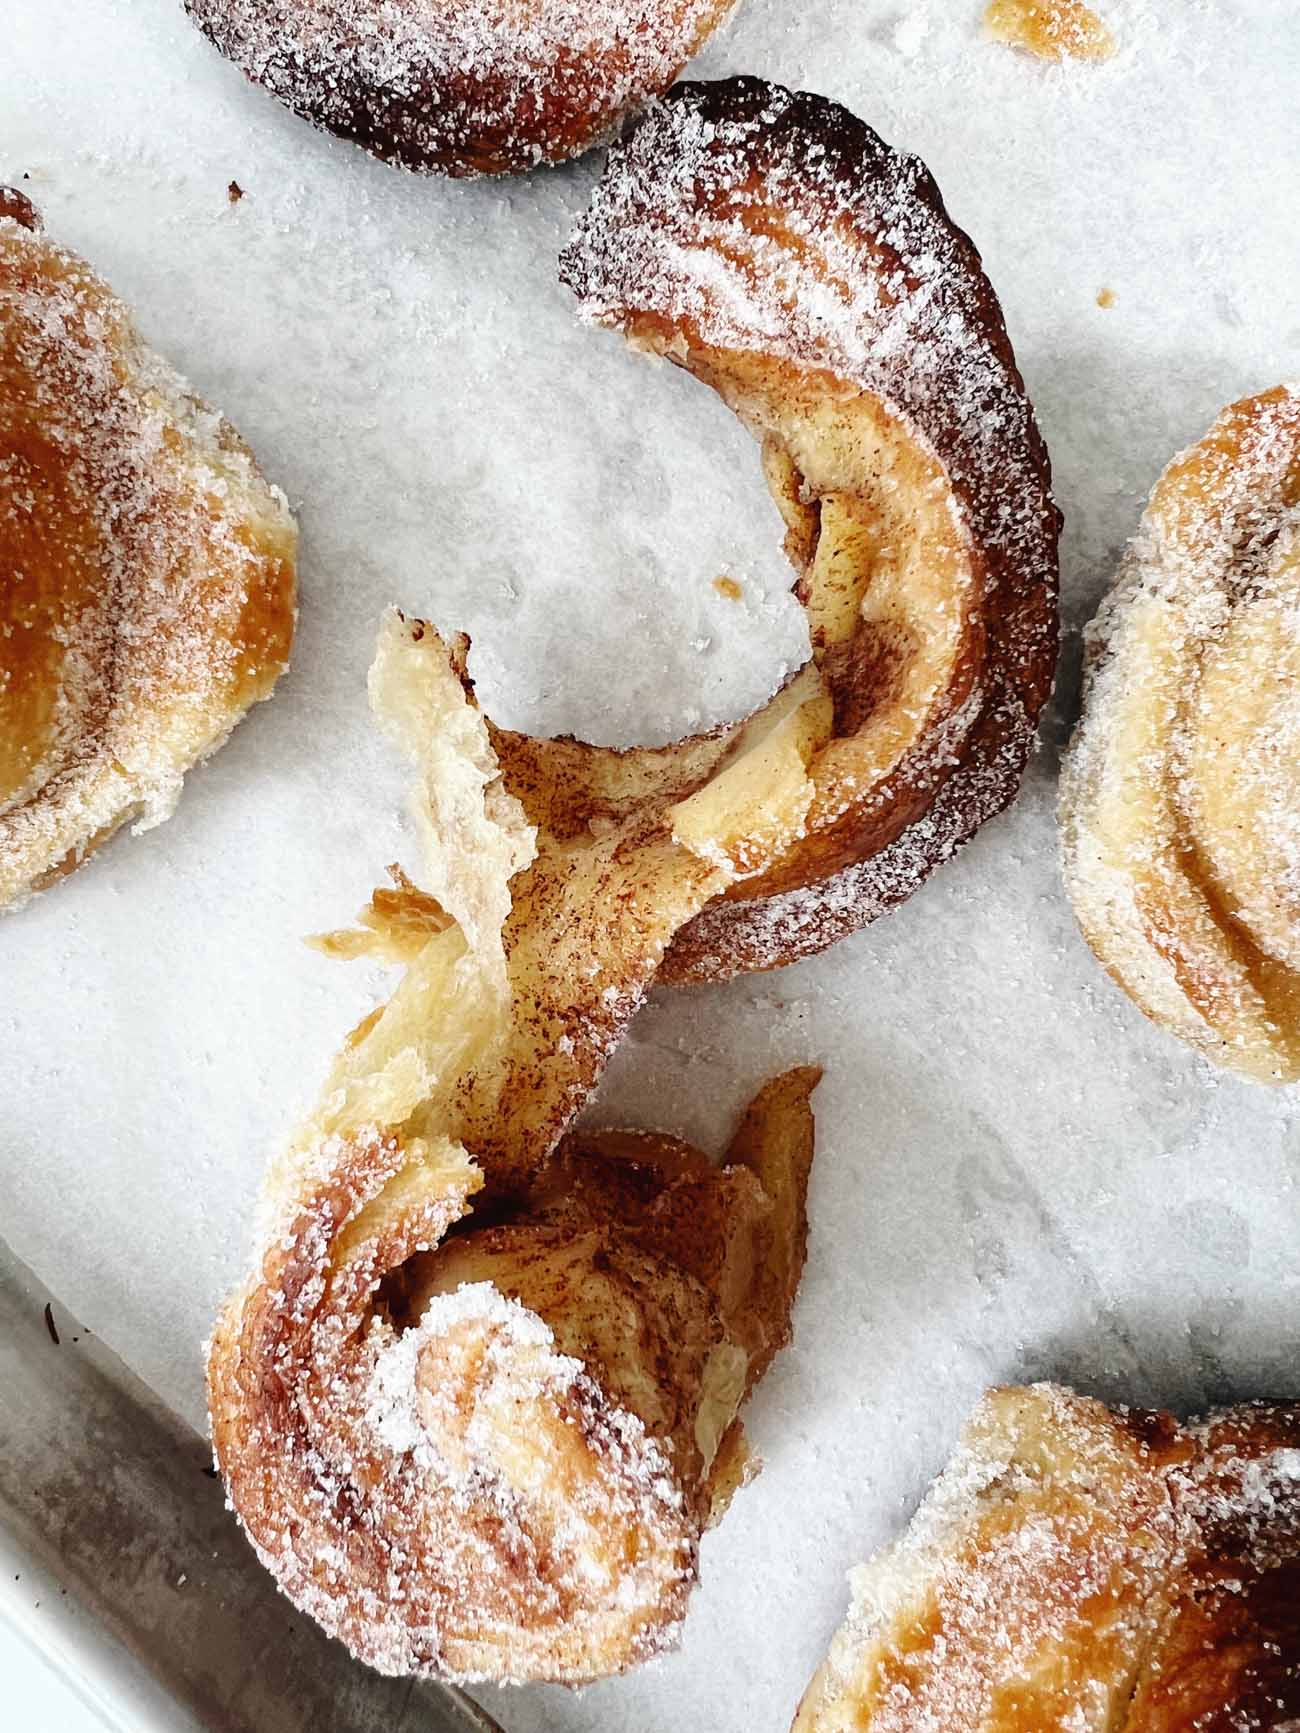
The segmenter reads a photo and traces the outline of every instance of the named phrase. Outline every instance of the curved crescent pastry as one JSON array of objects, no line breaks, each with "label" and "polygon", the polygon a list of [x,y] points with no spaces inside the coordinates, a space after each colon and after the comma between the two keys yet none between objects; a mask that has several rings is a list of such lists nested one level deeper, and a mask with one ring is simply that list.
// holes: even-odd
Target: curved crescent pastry
[{"label": "curved crescent pastry", "polygon": [[505,787],[463,671],[466,643],[447,648],[429,627],[392,617],[382,637],[371,688],[380,717],[422,771],[416,814],[430,842],[431,891],[418,891],[402,876],[365,911],[363,932],[322,941],[346,955],[368,947],[407,964],[394,998],[352,1033],[316,1113],[270,1179],[257,1270],[220,1319],[208,1359],[213,1441],[231,1498],[257,1550],[288,1595],[377,1669],[455,1677],[579,1682],[624,1669],[672,1643],[696,1574],[699,1536],[746,1474],[738,1409],[787,1333],[802,1262],[815,1070],[794,1071],[766,1088],[748,1111],[721,1170],[672,1137],[565,1132],[651,980],[670,936],[704,901],[787,840],[812,796],[804,768],[825,704],[806,682],[726,766],[683,802],[655,802],[570,836],[533,826]]},{"label": "curved crescent pastry", "polygon": [[1103,965],[1146,1014],[1223,1065],[1259,1081],[1292,1082],[1300,1077],[1300,507],[1300,388],[1284,386],[1228,407],[1202,442],[1175,459],[1157,485],[1113,590],[1089,630],[1083,715],[1066,761],[1061,798],[1065,877],[1084,936]]},{"label": "curved crescent pastry", "polygon": [[853,1608],[795,1716],[794,1733],[1004,1733],[1067,1728],[1082,1733],[1183,1733],[1192,1728],[1282,1728],[1300,1713],[1300,1408],[1250,1404],[1181,1429],[1170,1415],[1113,1410],[1056,1387],[994,1390],[975,1413],[955,1456],[902,1538],[853,1576]]},{"label": "curved crescent pastry", "polygon": [[375,155],[417,171],[462,176],[519,172],[578,155],[610,132],[626,111],[666,88],[732,9],[737,0],[300,0],[271,7],[263,0],[186,0],[187,10],[215,46],[257,83],[311,123],[362,145]]},{"label": "curved crescent pastry", "polygon": [[218,746],[253,703],[268,696],[287,659],[294,626],[296,531],[282,495],[265,482],[245,444],[135,333],[125,308],[85,263],[46,240],[30,203],[13,192],[0,198],[0,908],[69,871],[123,824],[153,825],[170,815],[185,771]]},{"label": "curved crescent pastry", "polygon": [[[1055,666],[1058,513],[1051,500],[1049,465],[993,292],[970,240],[950,222],[935,184],[918,159],[893,152],[844,108],[754,79],[678,85],[614,148],[592,205],[560,261],[586,317],[620,329],[633,344],[674,361],[714,388],[762,443],[765,471],[788,528],[786,543],[812,630],[813,658],[833,698],[834,728],[810,771],[816,789],[804,832],[762,875],[734,886],[676,936],[663,978],[700,981],[784,964],[822,948],[900,902],[1016,793]],[[654,754],[630,753],[622,771],[634,782]]]}]

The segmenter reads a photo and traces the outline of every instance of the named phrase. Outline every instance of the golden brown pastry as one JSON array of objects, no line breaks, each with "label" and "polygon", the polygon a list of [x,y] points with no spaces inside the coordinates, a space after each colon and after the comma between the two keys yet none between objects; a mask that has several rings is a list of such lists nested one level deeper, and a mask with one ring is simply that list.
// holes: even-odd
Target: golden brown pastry
[{"label": "golden brown pastry", "polygon": [[1172,1495],[1179,1518],[1180,1549],[1161,1595],[1162,1616],[1155,1641],[1141,1664],[1126,1729],[1131,1733],[1291,1732],[1300,1716],[1300,1407],[1257,1403],[1229,1409],[1188,1430],[1190,1461],[1171,1474]]},{"label": "golden brown pastry", "polygon": [[1051,61],[1070,59],[1097,61],[1110,59],[1116,51],[1115,39],[1102,18],[1081,0],[989,0],[984,17],[985,28],[994,39]]},{"label": "golden brown pastry", "polygon": [[122,824],[153,825],[170,815],[186,770],[220,744],[251,705],[268,695],[286,663],[294,626],[296,531],[283,496],[265,482],[244,442],[136,335],[127,310],[85,263],[44,238],[37,215],[20,193],[0,194],[0,908],[71,870]]},{"label": "golden brown pastry", "polygon": [[1294,1082],[1300,1075],[1300,509],[1300,388],[1283,386],[1227,408],[1203,441],[1175,459],[1158,483],[1115,585],[1087,634],[1088,665],[1082,717],[1064,766],[1061,801],[1065,878],[1084,936],[1106,969],[1147,1015],[1228,1068],[1263,1082]]},{"label": "golden brown pastry", "polygon": [[[671,981],[712,979],[789,962],[822,948],[904,899],[985,820],[1015,797],[1055,666],[1058,513],[1051,499],[1049,466],[997,304],[973,245],[949,220],[934,182],[917,159],[893,152],[853,115],[823,99],[744,78],[676,86],[611,152],[603,180],[560,265],[586,317],[621,330],[631,343],[683,366],[719,393],[761,442],[766,474],[787,525],[786,545],[811,624],[814,661],[833,703],[832,733],[810,767],[815,794],[802,832],[765,872],[731,886],[675,938],[662,974]],[[659,758],[635,752],[619,761],[631,781]]]},{"label": "golden brown pastry", "polygon": [[1300,1406],[1245,1405],[1183,1428],[1167,1414],[1114,1410],[1051,1385],[990,1392],[969,1423],[955,1457],[900,1540],[854,1575],[852,1610],[794,1718],[800,1733],[1160,1733],[1283,1733],[1300,1713]]},{"label": "golden brown pastry", "polygon": [[803,1261],[815,1070],[792,1071],[760,1092],[719,1170],[673,1137],[569,1130],[679,926],[713,895],[787,842],[812,799],[806,760],[829,721],[814,679],[799,682],[731,757],[681,799],[650,788],[624,811],[553,828],[547,818],[562,809],[565,743],[532,742],[535,765],[557,756],[530,811],[508,792],[464,671],[465,647],[394,615],[385,627],[371,680],[375,710],[421,774],[414,812],[428,840],[430,883],[420,890],[402,875],[367,908],[360,931],[323,941],[346,956],[368,948],[406,965],[395,995],[348,1038],[314,1114],[269,1180],[256,1270],[222,1315],[209,1355],[213,1440],[231,1499],[259,1553],[290,1598],[377,1669],[471,1679],[580,1681],[619,1671],[672,1644],[697,1572],[699,1536],[747,1473],[738,1409],[784,1339]]},{"label": "golden brown pastry", "polygon": [[409,169],[459,176],[518,172],[578,155],[612,131],[624,113],[665,88],[732,9],[737,0],[295,0],[291,6],[258,0],[186,0],[186,8],[210,40],[250,78],[307,120]]}]

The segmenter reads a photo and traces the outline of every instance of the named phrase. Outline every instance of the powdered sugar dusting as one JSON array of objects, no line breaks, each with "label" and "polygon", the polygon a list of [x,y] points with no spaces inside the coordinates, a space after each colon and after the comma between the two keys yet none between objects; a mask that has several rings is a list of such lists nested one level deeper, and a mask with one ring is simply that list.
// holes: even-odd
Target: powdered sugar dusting
[{"label": "powdered sugar dusting", "polygon": [[[1048,491],[1047,462],[990,286],[968,239],[949,221],[933,179],[916,158],[890,150],[868,128],[834,104],[757,80],[737,79],[716,86],[684,84],[654,106],[617,148],[560,265],[587,318],[618,327],[713,382],[761,436],[779,439],[798,471],[804,427],[867,394],[901,420],[934,467],[974,569],[975,601],[965,603],[980,621],[979,638],[903,758],[857,783],[850,772],[820,804],[814,829],[851,835],[854,815],[871,840],[810,851],[804,881],[789,862],[751,892],[708,910],[679,937],[665,965],[669,980],[699,979],[777,965],[820,948],[891,906],[1015,794],[1055,663],[1056,517]],[[789,424],[727,371],[733,356],[753,355],[786,370]],[[863,674],[846,677],[842,712],[868,718],[891,701],[875,689],[873,651],[865,649]],[[933,617],[915,622],[918,640],[945,626]],[[891,802],[911,820],[887,824]]]},{"label": "powdered sugar dusting", "polygon": [[615,152],[561,265],[587,319],[621,324],[641,312],[686,325],[704,343],[780,357],[870,390],[908,418],[919,437],[933,440],[936,422],[960,430],[962,461],[954,479],[986,495],[981,507],[1006,539],[1035,535],[1035,501],[1020,500],[1016,470],[1033,439],[1031,411],[1008,361],[1004,333],[988,319],[989,289],[972,271],[971,243],[951,223],[921,161],[890,149],[842,110],[758,81],[737,80],[725,87],[684,86],[658,105]]},{"label": "powdered sugar dusting", "polygon": [[[1170,1416],[1113,1410],[1052,1385],[990,1392],[969,1423],[957,1452],[902,1538],[853,1575],[852,1609],[796,1720],[797,1733],[860,1725],[885,1733],[965,1733],[966,1729],[1054,1726],[1098,1733],[1115,1726],[1273,1725],[1252,1717],[1259,1663],[1285,1684],[1274,1705],[1295,1708],[1297,1652],[1266,1610],[1300,1560],[1300,1410],[1251,1404],[1180,1429]],[[1233,1598],[1259,1606],[1260,1624],[1239,1626]],[[1220,1641],[1233,1658],[1207,1674],[1204,1666]],[[1229,1608],[1214,1610],[1225,1587]]]},{"label": "powdered sugar dusting", "polygon": [[[739,1405],[787,1331],[802,1256],[813,1072],[796,1073],[754,1104],[757,1142],[768,1114],[788,1119],[790,1171],[767,1199],[752,1168],[738,1192],[675,1146],[659,1165],[649,1144],[639,1171],[645,1217],[684,1172],[703,1247],[666,1212],[639,1241],[634,1220],[582,1207],[580,1171],[553,1152],[641,1001],[670,934],[740,870],[708,863],[709,822],[700,818],[700,842],[674,843],[673,812],[650,798],[596,834],[540,836],[503,780],[489,730],[461,673],[465,648],[392,611],[382,630],[370,688],[379,718],[421,773],[414,806],[431,851],[437,910],[392,997],[343,1046],[316,1112],[272,1171],[264,1207],[260,1263],[222,1316],[208,1356],[211,1423],[220,1468],[254,1544],[290,1598],[380,1670],[460,1678],[588,1680],[625,1669],[673,1644],[696,1573],[699,1536],[715,1504],[714,1463],[736,1466]],[[712,824],[729,836],[742,814],[759,826],[808,794],[806,777],[751,788],[744,756],[718,776]],[[523,1234],[515,1265],[488,1267],[492,1279],[456,1280],[455,1257],[491,1257],[494,1232]],[[487,1220],[450,1239],[481,1189]],[[602,1335],[609,1281],[620,1302],[608,1341]],[[719,1239],[747,1248],[722,1256],[727,1281],[713,1281]],[[763,1253],[768,1244],[787,1277],[773,1283]],[[573,1209],[553,1223],[546,1211],[571,1193]],[[582,1360],[557,1351],[557,1338],[578,1344]]]},{"label": "powdered sugar dusting", "polygon": [[[168,0],[43,0],[23,6],[0,70],[4,176],[31,169],[53,229],[117,283],[158,343],[235,421],[311,521],[310,603],[293,678],[182,800],[178,822],[115,851],[3,929],[5,1239],[173,1409],[204,1424],[196,1345],[246,1262],[258,1172],[348,1024],[370,1010],[383,983],[369,964],[331,965],[297,943],[360,906],[390,860],[418,861],[415,839],[394,821],[407,780],[366,720],[363,673],[387,602],[468,627],[496,680],[479,688],[513,726],[629,743],[748,712],[800,648],[764,628],[757,586],[698,621],[688,609],[729,546],[777,543],[776,516],[724,484],[759,472],[727,415],[694,380],[625,359],[619,340],[580,328],[553,282],[554,256],[599,164],[506,184],[424,185],[298,123],[209,47]],[[1197,1408],[1262,1387],[1297,1395],[1291,1315],[1300,1220],[1296,1093],[1241,1086],[1144,1023],[1074,935],[1053,863],[1052,753],[1039,755],[1023,798],[897,914],[792,972],[653,998],[622,1048],[597,1118],[669,1126],[714,1149],[752,1078],[806,1056],[830,1060],[819,1098],[822,1159],[796,1341],[754,1408],[764,1473],[709,1542],[685,1648],[669,1662],[589,1691],[480,1692],[483,1706],[512,1733],[645,1733],[714,1717],[721,1733],[785,1722],[841,1611],[841,1569],[905,1515],[981,1382],[1051,1368]],[[1300,160],[1289,71],[1300,48],[1300,13],[1273,0],[1092,0],[1123,42],[1108,66],[1050,68],[980,40],[980,5],[933,0],[747,0],[697,64],[702,78],[742,69],[833,95],[928,162],[997,287],[1052,455],[1067,522],[1067,612],[1091,612],[1159,467],[1232,397],[1300,367],[1286,285],[1300,281],[1300,229],[1286,215]],[[574,551],[515,502],[571,499]],[[895,50],[895,26],[923,12],[931,27],[914,57]],[[687,506],[671,493],[673,456],[706,478]],[[637,522],[663,568],[637,565]],[[1120,297],[1109,315],[1092,306],[1102,281]],[[619,502],[631,524],[625,544],[609,539]],[[697,398],[716,445],[684,419]]]},{"label": "powdered sugar dusting", "polygon": [[1062,796],[1066,878],[1087,938],[1147,1012],[1228,1065],[1266,1080],[1285,1081],[1300,1073],[1300,719],[1293,686],[1300,663],[1300,390],[1285,386],[1228,408],[1202,443],[1174,459],[1155,491],[1112,591],[1088,631],[1090,666],[1083,716],[1065,768]]},{"label": "powdered sugar dusting", "polygon": [[375,1202],[417,1153],[392,1139],[358,1138],[300,1173],[297,1221],[267,1249],[259,1282],[221,1322],[212,1349],[214,1441],[241,1519],[264,1562],[293,1601],[382,1672],[480,1678],[578,1676],[606,1646],[625,1665],[673,1642],[695,1570],[695,1533],[664,1452],[634,1417],[611,1406],[578,1361],[556,1353],[546,1324],[484,1282],[433,1298],[415,1326],[397,1334],[374,1296],[385,1271],[442,1240],[477,1179],[470,1164],[445,1160],[426,1205],[374,1213]]},{"label": "powdered sugar dusting", "polygon": [[256,0],[187,0],[187,8],[212,40],[254,80],[310,119],[412,168],[461,174],[521,169],[576,154],[609,130],[626,108],[665,86],[735,0],[457,0],[452,4],[413,0],[312,0],[272,9]]},{"label": "powdered sugar dusting", "polygon": [[[510,1347],[544,1351],[553,1347],[552,1333],[539,1316],[504,1296],[491,1283],[474,1283],[431,1300],[417,1325],[384,1347],[375,1360],[367,1394],[365,1420],[386,1449],[396,1454],[411,1454],[423,1470],[431,1467],[435,1440],[419,1414],[417,1367],[426,1344],[470,1321],[492,1330],[491,1355],[500,1363]],[[558,1396],[568,1392],[581,1372],[581,1364],[570,1357],[551,1355],[543,1362],[544,1385]]]},{"label": "powdered sugar dusting", "polygon": [[0,543],[6,556],[5,641],[0,660],[0,712],[6,735],[0,763],[0,906],[17,898],[52,869],[71,863],[126,818],[145,828],[169,816],[189,764],[218,745],[251,702],[266,695],[283,665],[292,628],[295,530],[282,494],[266,485],[234,431],[135,335],[128,312],[88,267],[13,218],[0,218]]}]

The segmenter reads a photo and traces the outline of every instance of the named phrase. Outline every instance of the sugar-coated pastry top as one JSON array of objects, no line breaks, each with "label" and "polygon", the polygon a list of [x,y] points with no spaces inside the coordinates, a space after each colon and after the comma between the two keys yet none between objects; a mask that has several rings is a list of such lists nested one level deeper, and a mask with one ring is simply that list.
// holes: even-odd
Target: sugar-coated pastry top
[{"label": "sugar-coated pastry top", "polygon": [[1291,1082],[1300,1077],[1300,387],[1282,386],[1226,408],[1204,440],[1173,460],[1158,484],[1112,590],[1090,628],[1083,712],[1063,773],[1061,808],[1066,882],[1085,936],[1104,966],[1147,1014],[1219,1063],[1258,1081]]},{"label": "sugar-coated pastry top", "polygon": [[185,770],[220,743],[252,703],[267,696],[286,662],[294,624],[296,530],[282,495],[266,483],[247,448],[226,420],[197,399],[169,365],[140,342],[127,310],[88,265],[46,238],[34,210],[19,193],[0,197],[0,908],[69,870],[123,823],[154,824],[172,811]]},{"label": "sugar-coated pastry top", "polygon": [[734,5],[736,0],[292,0],[186,0],[187,9],[211,40],[251,78],[310,121],[410,169],[459,175],[517,172],[577,155],[609,132],[628,109],[665,88]]},{"label": "sugar-coated pastry top", "polygon": [[955,1455],[902,1538],[853,1575],[851,1611],[795,1717],[795,1733],[1112,1733],[1188,1733],[1192,1729],[1280,1730],[1300,1714],[1300,1407],[1250,1403],[1183,1427],[1166,1414],[1111,1409],[1055,1386],[992,1391],[973,1415]]},{"label": "sugar-coated pastry top", "polygon": [[970,240],[950,221],[933,180],[918,159],[893,151],[843,107],[751,78],[677,85],[611,150],[605,174],[560,264],[585,316],[680,364],[715,389],[758,437],[812,629],[815,661],[834,701],[833,733],[811,768],[816,790],[804,835],[759,879],[738,884],[679,935],[664,967],[667,979],[704,979],[783,963],[821,948],[901,900],[986,819],[1014,798],[1055,666],[1057,531],[1048,462],[992,289]]}]

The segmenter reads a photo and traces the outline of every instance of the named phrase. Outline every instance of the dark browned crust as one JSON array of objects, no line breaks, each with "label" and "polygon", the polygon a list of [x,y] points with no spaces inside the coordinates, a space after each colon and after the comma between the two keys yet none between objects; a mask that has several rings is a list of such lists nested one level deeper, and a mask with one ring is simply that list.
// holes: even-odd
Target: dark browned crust
[{"label": "dark browned crust", "polygon": [[1196,1429],[1200,1451],[1176,1496],[1192,1519],[1196,1542],[1189,1548],[1159,1636],[1139,1679],[1125,1733],[1222,1733],[1287,1726],[1300,1715],[1300,1479],[1295,1468],[1280,1476],[1269,1462],[1291,1456],[1300,1464],[1300,1406],[1257,1402],[1230,1409]]},{"label": "dark browned crust", "polygon": [[[973,432],[970,413],[961,414],[960,356],[898,354],[879,371],[879,396],[923,438],[941,464],[970,537],[983,583],[982,631],[972,637],[966,680],[981,693],[980,712],[954,754],[918,752],[876,794],[797,846],[761,878],[736,885],[676,936],[660,979],[686,983],[779,966],[816,952],[898,904],[1018,792],[1042,707],[1050,691],[1057,653],[1057,544],[1062,518],[1051,497],[1050,460],[1031,411],[998,303],[972,241],[950,220],[935,182],[920,162],[890,150],[867,125],[835,103],[747,77],[720,82],[679,84],[612,149],[607,178],[616,177],[636,132],[681,104],[720,133],[746,128],[746,151],[739,169],[721,144],[711,148],[727,170],[711,183],[695,182],[699,210],[714,215],[773,183],[778,164],[788,180],[792,162],[808,165],[799,191],[810,213],[830,209],[830,198],[857,195],[854,209],[866,221],[874,189],[890,220],[869,226],[868,239],[881,277],[916,283],[909,246],[942,244],[947,309],[980,333],[995,360],[1006,399],[1020,406],[1021,420],[994,454]],[[708,345],[691,319],[653,304],[653,289],[602,272],[600,250],[610,248],[613,221],[597,203],[561,258],[561,277],[608,322],[637,337],[676,340],[670,356],[733,399],[725,386],[736,357]],[[873,666],[852,645],[822,666],[836,701],[836,732],[849,734],[872,699]],[[800,547],[792,536],[790,550],[802,572],[809,568],[820,531],[814,518]],[[909,206],[887,205],[902,172]],[[808,355],[806,376],[816,372],[816,356]]]},{"label": "dark browned crust", "polygon": [[[522,80],[498,66],[474,66],[468,52],[463,66],[432,70],[413,64],[401,85],[377,85],[355,65],[345,24],[331,31],[329,68],[321,69],[303,50],[290,14],[280,21],[277,49],[268,55],[259,44],[258,32],[270,28],[261,19],[251,26],[231,0],[185,0],[186,11],[217,49],[301,118],[409,171],[460,177],[518,173],[580,155],[615,129],[627,107],[665,89],[731,9],[736,0],[714,0],[696,24],[690,22],[690,0],[658,0],[652,14],[663,52],[654,76],[640,79],[629,96],[626,90],[629,57],[625,46],[612,40],[599,56],[582,55],[556,36],[552,60]],[[431,11],[455,12],[454,0],[429,0]],[[544,19],[548,0],[535,0],[534,13]],[[373,0],[354,0],[357,11],[369,10]]]},{"label": "dark browned crust", "polygon": [[0,184],[0,219],[10,218],[34,233],[43,229],[43,221],[35,206],[18,188]]}]

